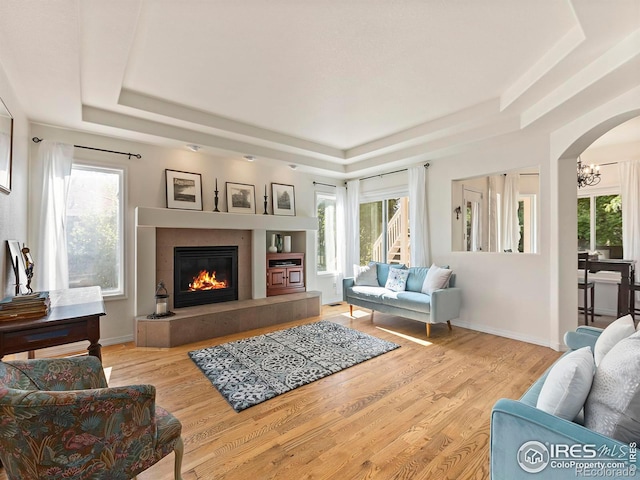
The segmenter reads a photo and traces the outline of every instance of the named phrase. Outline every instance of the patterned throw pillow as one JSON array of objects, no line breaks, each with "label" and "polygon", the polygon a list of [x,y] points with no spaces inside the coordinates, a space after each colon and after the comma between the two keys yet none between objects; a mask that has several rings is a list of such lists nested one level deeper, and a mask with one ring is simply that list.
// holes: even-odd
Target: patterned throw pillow
[{"label": "patterned throw pillow", "polygon": [[410,271],[406,269],[390,268],[387,281],[385,285],[385,288],[392,291],[404,291],[406,287],[406,282]]},{"label": "patterned throw pillow", "polygon": [[355,286],[374,286],[378,287],[377,268],[377,264],[370,261],[369,265],[365,266],[353,265],[355,281]]},{"label": "patterned throw pillow", "polygon": [[604,357],[598,366],[593,380],[593,384],[584,407],[585,427],[604,435],[626,443],[637,442],[640,438],[640,377],[638,373],[640,369],[640,331],[616,343]]}]

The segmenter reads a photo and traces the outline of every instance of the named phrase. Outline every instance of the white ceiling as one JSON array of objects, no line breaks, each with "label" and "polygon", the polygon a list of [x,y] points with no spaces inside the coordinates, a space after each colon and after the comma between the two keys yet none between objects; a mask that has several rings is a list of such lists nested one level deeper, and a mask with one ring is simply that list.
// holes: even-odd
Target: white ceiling
[{"label": "white ceiling", "polygon": [[640,77],[640,0],[488,0],[481,2],[470,0],[327,0],[320,2],[300,0],[54,0],[0,0],[0,61],[31,121],[169,146],[201,145],[205,151],[279,160],[330,175],[348,177],[448,155],[494,137],[537,125],[566,122],[603,100],[636,86]]}]

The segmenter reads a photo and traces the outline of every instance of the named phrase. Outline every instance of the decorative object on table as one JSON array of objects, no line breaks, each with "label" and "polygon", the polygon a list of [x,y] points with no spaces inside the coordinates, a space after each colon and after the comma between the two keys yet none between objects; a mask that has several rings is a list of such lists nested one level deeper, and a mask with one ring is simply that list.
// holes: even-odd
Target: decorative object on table
[{"label": "decorative object on table", "polygon": [[269,253],[277,253],[276,238],[276,234],[272,234],[271,239],[271,244],[268,249]]},{"label": "decorative object on table", "polygon": [[276,241],[277,253],[282,253],[283,249],[283,242],[282,235],[278,234],[276,234]]},{"label": "decorative object on table", "polygon": [[321,321],[189,352],[189,356],[229,403],[234,410],[238,412],[289,391],[398,348],[398,345],[329,321]]},{"label": "decorative object on table", "polygon": [[255,185],[227,182],[226,181],[227,209],[229,213],[254,214],[256,213],[255,204]]},{"label": "decorative object on table", "polygon": [[163,282],[164,281],[160,281],[156,287],[155,298],[155,310],[153,314],[147,316],[148,319],[160,318],[174,315],[174,312],[170,311],[168,305],[168,301],[169,295]]},{"label": "decorative object on table", "polygon": [[21,250],[20,243],[16,240],[7,240],[7,245],[11,261],[12,269],[15,280],[15,289],[14,294],[17,295],[28,293],[26,286],[28,281],[27,277],[25,261]]},{"label": "decorative object on table", "polygon": [[48,315],[50,308],[50,303],[49,292],[38,292],[36,293],[7,297],[0,301],[0,321],[19,320],[36,319]]},{"label": "decorative object on table", "polygon": [[275,183],[271,183],[272,189],[273,214],[276,215],[295,216],[295,198],[294,187],[295,186]]},{"label": "decorative object on table", "polygon": [[264,203],[264,210],[263,214],[266,215],[268,215],[267,206],[268,206],[268,202],[267,187],[265,183]]},{"label": "decorative object on table", "polygon": [[291,251],[291,236],[287,235],[285,237],[284,235],[283,246],[283,252],[286,253],[290,253]]},{"label": "decorative object on table", "polygon": [[9,194],[11,191],[12,159],[13,133],[13,117],[1,98],[0,101],[0,191]]},{"label": "decorative object on table", "polygon": [[25,264],[25,272],[27,277],[27,281],[26,288],[28,294],[34,293],[31,287],[31,283],[33,276],[34,263],[32,257],[30,253],[30,249],[23,244],[23,248],[21,250]]},{"label": "decorative object on table", "polygon": [[219,197],[218,182],[216,177],[215,182],[214,201],[214,208],[213,212],[218,212],[220,211],[218,207],[219,199]]},{"label": "decorative object on table", "polygon": [[196,173],[191,173],[166,169],[166,186],[167,208],[194,210],[202,210],[202,192],[201,175]]}]

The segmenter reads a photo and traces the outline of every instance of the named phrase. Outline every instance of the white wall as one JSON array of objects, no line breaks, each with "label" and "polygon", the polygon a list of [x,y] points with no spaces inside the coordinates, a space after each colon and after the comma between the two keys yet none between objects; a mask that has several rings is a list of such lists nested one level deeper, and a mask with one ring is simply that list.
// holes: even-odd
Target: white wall
[{"label": "white wall", "polygon": [[[222,212],[226,211],[225,181],[256,185],[257,212],[262,213],[265,184],[270,193],[270,182],[295,185],[296,215],[301,216],[315,216],[315,192],[313,182],[327,180],[296,172],[287,167],[263,163],[258,159],[254,162],[248,162],[240,155],[227,157],[178,149],[172,149],[80,132],[33,124],[32,135],[49,140],[141,154],[141,159],[80,149],[75,149],[75,159],[80,162],[125,168],[126,198],[125,231],[125,297],[106,301],[107,315],[101,319],[101,341],[104,345],[132,340],[134,331],[134,300],[133,296],[134,280],[134,210],[135,206],[166,207],[165,168],[202,174],[203,210],[212,211],[214,207],[215,180],[217,177],[220,200],[219,207]],[[39,202],[38,191],[37,145],[29,141],[34,174],[31,178],[33,193],[29,202]],[[306,261],[308,290],[318,290],[327,286],[316,281],[315,256]],[[33,246],[38,233],[37,222],[33,217],[30,221],[30,241]],[[37,275],[38,252],[33,250]],[[271,194],[269,193],[269,212],[271,212]],[[156,279],[149,279],[154,285]]]},{"label": "white wall", "polygon": [[4,296],[14,293],[15,278],[11,267],[11,263],[6,244],[7,239],[27,243],[28,193],[27,181],[28,175],[28,148],[29,126],[27,119],[10,83],[0,64],[0,95],[14,119],[13,130],[12,190],[10,194],[0,192],[0,240],[2,251],[1,259],[2,271],[0,278],[0,293]]}]

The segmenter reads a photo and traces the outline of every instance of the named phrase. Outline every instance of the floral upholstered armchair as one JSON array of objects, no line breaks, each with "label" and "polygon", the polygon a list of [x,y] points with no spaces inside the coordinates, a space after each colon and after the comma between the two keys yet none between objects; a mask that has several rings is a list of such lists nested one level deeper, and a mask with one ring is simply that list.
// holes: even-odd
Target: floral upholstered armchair
[{"label": "floral upholstered armchair", "polygon": [[0,362],[0,458],[9,479],[15,480],[104,479],[131,479],[175,450],[175,478],[179,480],[183,450],[180,422],[172,415],[155,404],[155,388],[150,385],[137,385],[108,388],[100,361],[96,357],[87,356],[59,359],[42,359],[7,362]]}]

